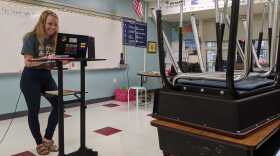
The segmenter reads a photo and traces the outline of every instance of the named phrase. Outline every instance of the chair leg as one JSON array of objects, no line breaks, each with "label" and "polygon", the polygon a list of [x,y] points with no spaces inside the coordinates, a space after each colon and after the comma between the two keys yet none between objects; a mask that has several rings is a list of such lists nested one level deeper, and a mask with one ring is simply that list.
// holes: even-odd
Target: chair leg
[{"label": "chair leg", "polygon": [[138,112],[139,107],[138,109],[138,101],[139,103],[138,98],[138,89],[136,89],[136,109]]},{"label": "chair leg", "polygon": [[154,103],[154,99],[155,95],[154,97],[154,91],[151,95],[151,102],[152,106]]},{"label": "chair leg", "polygon": [[130,109],[130,89],[128,89],[128,112]]},{"label": "chair leg", "polygon": [[147,108],[147,90],[145,88],[145,104],[144,102],[145,106],[145,111]]}]

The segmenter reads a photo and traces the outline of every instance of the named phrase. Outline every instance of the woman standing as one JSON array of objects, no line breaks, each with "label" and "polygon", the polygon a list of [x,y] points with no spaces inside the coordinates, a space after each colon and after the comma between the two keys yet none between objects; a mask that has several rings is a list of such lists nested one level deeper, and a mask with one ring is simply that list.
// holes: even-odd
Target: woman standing
[{"label": "woman standing", "polygon": [[[25,66],[21,77],[20,86],[22,92],[23,92],[28,109],[28,121],[29,127],[37,145],[36,149],[39,155],[48,155],[50,152],[57,151],[57,147],[52,139],[56,126],[58,122],[58,109],[57,111],[58,100],[57,96],[47,96],[44,94],[46,90],[47,91],[57,90],[57,86],[52,76],[50,71],[55,64],[44,62],[34,62],[30,59],[36,58],[47,57],[53,54],[56,46],[56,40],[58,32],[58,16],[53,12],[49,10],[45,10],[41,15],[34,29],[30,32],[25,35],[23,42],[23,47],[21,52],[24,57]],[[40,125],[38,117],[39,112],[40,108],[40,103],[41,95],[43,95],[50,103],[52,107],[52,110],[49,116],[47,127],[43,138],[40,131]]]}]

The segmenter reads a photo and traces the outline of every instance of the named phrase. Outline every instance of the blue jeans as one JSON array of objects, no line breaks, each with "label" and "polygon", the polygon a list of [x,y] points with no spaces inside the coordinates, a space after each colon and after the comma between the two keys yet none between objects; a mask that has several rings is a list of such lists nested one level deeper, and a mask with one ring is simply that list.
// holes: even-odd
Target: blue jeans
[{"label": "blue jeans", "polygon": [[46,90],[47,91],[57,90],[57,86],[56,83],[52,77],[50,71],[45,69],[24,68],[21,78],[20,85],[21,90],[25,98],[26,103],[28,108],[28,121],[29,127],[34,138],[37,144],[41,144],[42,142],[42,136],[40,130],[40,125],[39,121],[38,116],[40,109],[40,107],[41,95],[45,97],[50,103],[52,107],[52,110],[49,116],[48,120],[48,124],[45,132],[45,136],[44,137],[50,140],[52,139],[56,126],[58,122],[58,97],[56,96],[47,96],[44,94]]}]

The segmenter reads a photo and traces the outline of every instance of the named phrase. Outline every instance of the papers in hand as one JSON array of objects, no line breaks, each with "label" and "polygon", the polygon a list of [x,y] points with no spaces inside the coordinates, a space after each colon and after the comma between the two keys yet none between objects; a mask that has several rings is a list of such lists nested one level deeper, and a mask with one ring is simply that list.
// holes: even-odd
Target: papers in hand
[{"label": "papers in hand", "polygon": [[51,59],[55,59],[66,58],[70,58],[69,55],[49,55],[44,58]]},{"label": "papers in hand", "polygon": [[70,58],[70,56],[68,55],[54,55],[55,58]]},{"label": "papers in hand", "polygon": [[46,66],[51,68],[56,67],[56,61],[47,61],[45,62],[44,62],[40,65]]}]

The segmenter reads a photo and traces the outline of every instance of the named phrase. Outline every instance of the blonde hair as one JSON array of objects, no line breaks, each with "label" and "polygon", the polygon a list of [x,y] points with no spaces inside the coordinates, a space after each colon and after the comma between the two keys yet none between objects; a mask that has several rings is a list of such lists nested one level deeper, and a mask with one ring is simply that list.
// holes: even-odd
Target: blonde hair
[{"label": "blonde hair", "polygon": [[[33,35],[36,35],[36,37],[40,45],[42,46],[44,45],[45,33],[46,33],[45,30],[46,21],[48,16],[52,16],[58,19],[58,18],[57,14],[50,10],[46,10],[42,12],[38,21],[33,30],[25,35],[25,37],[35,34]],[[50,39],[51,41],[51,46],[54,50],[56,46],[57,35],[58,33],[58,29],[57,31],[53,36],[52,35]]]}]

